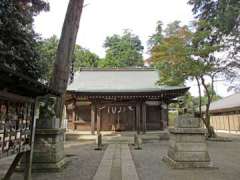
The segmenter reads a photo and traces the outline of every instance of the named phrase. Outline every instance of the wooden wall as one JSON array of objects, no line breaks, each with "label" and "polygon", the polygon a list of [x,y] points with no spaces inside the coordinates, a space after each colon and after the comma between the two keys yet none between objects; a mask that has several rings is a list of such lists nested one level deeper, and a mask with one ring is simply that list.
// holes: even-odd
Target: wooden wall
[{"label": "wooden wall", "polygon": [[[118,116],[117,114],[113,114],[108,112],[108,108],[103,109],[101,112],[101,130],[106,131],[116,130],[125,131],[129,131],[136,130],[136,124],[135,111],[131,111],[126,107],[124,112],[119,113],[119,118],[120,126],[118,126]],[[89,103],[88,105],[84,105],[76,106],[75,109],[75,119],[74,121],[73,109],[67,110],[68,127],[69,129],[90,131],[91,129],[91,106]],[[156,105],[152,106],[151,105],[147,105],[147,110],[146,129],[149,130],[163,130],[164,125],[163,120],[165,117],[160,105]],[[142,123],[142,118],[141,120],[141,125]],[[95,131],[96,129],[96,124],[95,126]],[[167,109],[166,112],[167,114]],[[141,127],[142,129],[142,124]]]},{"label": "wooden wall", "polygon": [[147,130],[162,130],[163,128],[163,122],[161,116],[161,107],[159,106],[147,106],[147,121],[146,126],[147,124]]},{"label": "wooden wall", "polygon": [[[134,123],[135,125],[134,118],[134,112],[126,109],[126,111],[124,112],[119,113],[119,115],[117,114],[108,113],[108,109],[107,108],[103,110],[101,114],[102,118],[101,116],[102,123],[101,121],[101,130],[121,130],[125,130],[129,131],[134,129]],[[118,123],[118,119],[119,121],[119,126]]]},{"label": "wooden wall", "polygon": [[231,131],[240,131],[240,114],[227,114],[223,115],[212,115],[210,121],[211,125],[215,128],[214,129],[218,130]]}]

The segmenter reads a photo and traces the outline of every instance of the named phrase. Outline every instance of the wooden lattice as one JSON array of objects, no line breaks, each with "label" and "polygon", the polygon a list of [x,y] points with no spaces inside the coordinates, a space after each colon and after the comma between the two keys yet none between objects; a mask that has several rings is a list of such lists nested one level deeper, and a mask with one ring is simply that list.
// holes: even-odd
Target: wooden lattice
[{"label": "wooden lattice", "polygon": [[16,102],[3,98],[0,97],[0,159],[4,157],[23,152],[29,151],[30,149],[30,141],[32,126],[33,115],[34,107],[33,109],[34,104],[29,102]]}]

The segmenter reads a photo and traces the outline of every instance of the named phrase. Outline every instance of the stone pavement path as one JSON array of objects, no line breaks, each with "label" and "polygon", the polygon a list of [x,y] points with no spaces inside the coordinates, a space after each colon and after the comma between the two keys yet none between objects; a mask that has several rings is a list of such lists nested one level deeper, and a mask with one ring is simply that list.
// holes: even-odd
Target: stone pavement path
[{"label": "stone pavement path", "polygon": [[129,148],[127,144],[110,144],[106,150],[104,154],[103,158],[93,179],[94,180],[139,180],[136,170]]}]

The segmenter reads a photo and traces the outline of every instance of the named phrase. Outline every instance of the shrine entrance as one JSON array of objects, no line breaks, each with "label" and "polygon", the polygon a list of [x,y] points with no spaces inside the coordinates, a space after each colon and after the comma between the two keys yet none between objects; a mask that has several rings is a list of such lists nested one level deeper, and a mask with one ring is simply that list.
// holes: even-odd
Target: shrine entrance
[{"label": "shrine entrance", "polygon": [[103,130],[107,130],[111,129],[111,131],[131,131],[136,129],[136,120],[135,115],[136,109],[135,111],[135,106],[131,105],[118,104],[114,104],[112,105],[108,105],[102,110],[102,114],[101,129]]},{"label": "shrine entrance", "polygon": [[142,104],[144,103],[134,102],[105,102],[107,101],[99,103],[95,102],[92,102],[91,107],[91,130],[92,134],[94,134],[96,129],[98,135],[101,131],[106,131],[110,130],[115,132],[124,131],[137,131],[139,134],[141,130],[142,131],[145,132],[146,128],[146,110],[145,105]]}]

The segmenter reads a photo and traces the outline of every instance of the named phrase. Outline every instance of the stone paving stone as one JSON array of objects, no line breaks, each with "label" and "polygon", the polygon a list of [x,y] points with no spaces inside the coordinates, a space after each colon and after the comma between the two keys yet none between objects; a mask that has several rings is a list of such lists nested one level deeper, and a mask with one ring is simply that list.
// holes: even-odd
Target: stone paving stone
[{"label": "stone paving stone", "polygon": [[114,152],[115,148],[115,145],[111,144],[113,145],[109,145],[105,152],[102,160],[94,177],[93,180],[110,180],[111,176],[112,163],[113,159]]},{"label": "stone paving stone", "polygon": [[121,163],[122,169],[122,180],[137,180],[139,179],[137,173],[134,162],[133,161],[129,148],[127,144],[122,144],[121,147],[121,159],[122,165]]},{"label": "stone paving stone", "polygon": [[120,180],[122,179],[121,168],[121,146],[120,144],[116,144],[115,147],[115,151],[114,153],[112,166],[111,173],[111,180]]},{"label": "stone paving stone", "polygon": [[127,144],[110,144],[106,150],[102,160],[94,177],[93,180],[139,180],[138,177],[134,162],[133,161],[129,148]]}]

